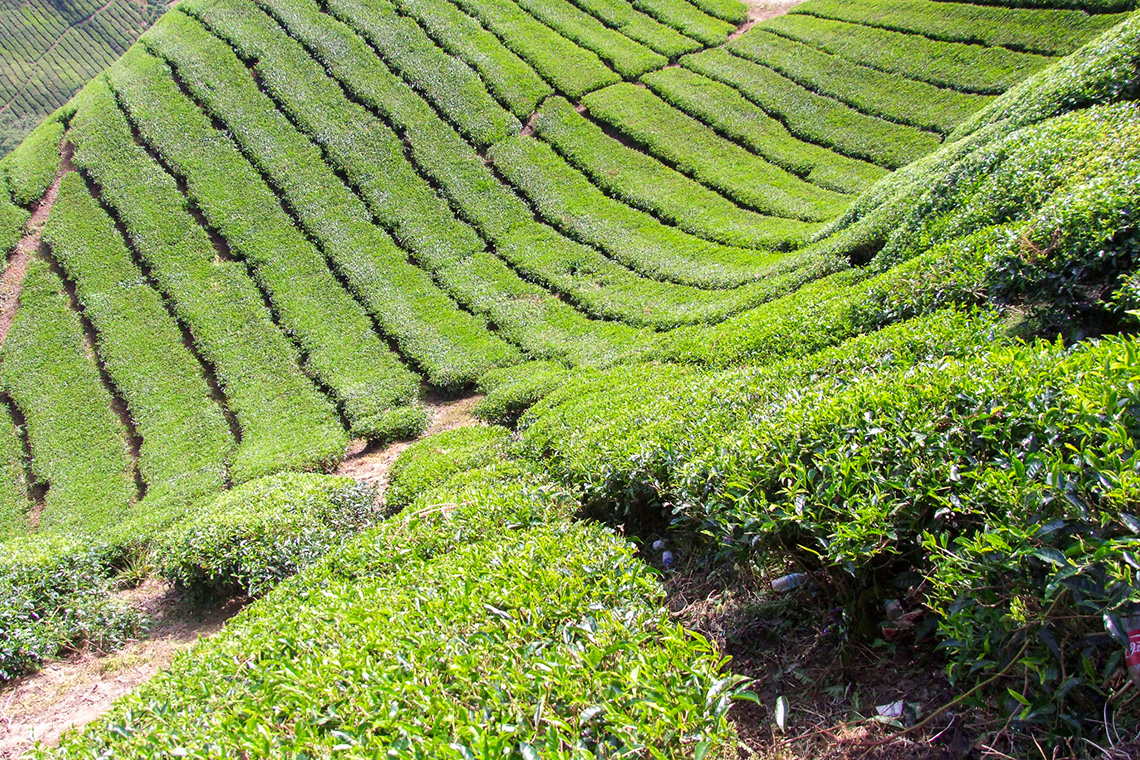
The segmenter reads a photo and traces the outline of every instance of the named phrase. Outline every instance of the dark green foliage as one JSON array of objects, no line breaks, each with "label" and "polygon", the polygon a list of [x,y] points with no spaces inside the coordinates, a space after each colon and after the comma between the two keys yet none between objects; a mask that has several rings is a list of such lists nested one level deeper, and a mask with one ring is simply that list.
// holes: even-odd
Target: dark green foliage
[{"label": "dark green foliage", "polygon": [[1049,65],[1053,60],[1044,56],[998,48],[932,40],[925,37],[798,14],[774,18],[755,34],[747,33],[728,46],[732,51],[746,57],[752,56],[752,39],[764,31],[770,31],[820,48],[825,51],[873,68],[965,92],[999,94],[1027,76]]},{"label": "dark green foliage", "polygon": [[64,128],[59,121],[47,121],[35,130],[14,150],[0,161],[0,174],[5,175],[12,200],[17,204],[26,208],[41,198],[55,178],[60,162],[60,144]]},{"label": "dark green foliage", "polygon": [[927,0],[913,0],[903,3],[892,0],[815,0],[789,11],[920,35],[952,42],[976,43],[1050,55],[1066,55],[1108,28],[1124,20],[1125,14],[1089,15],[1081,11],[1008,7],[987,7],[982,3],[962,3]]},{"label": "dark green foliage", "polygon": [[385,496],[385,507],[391,513],[404,509],[424,492],[441,485],[456,473],[486,466],[503,456],[505,447],[510,438],[510,432],[501,427],[490,426],[486,427],[461,427],[434,435],[412,444],[394,461],[389,474],[390,484]]},{"label": "dark green foliage", "polygon": [[254,480],[222,495],[164,533],[157,541],[154,557],[163,574],[198,600],[241,593],[260,597],[280,581],[317,562],[376,517],[372,491],[349,478],[309,474],[286,473]]},{"label": "dark green foliage", "polygon": [[64,653],[87,647],[96,651],[108,651],[137,635],[143,627],[143,621],[138,614],[111,597],[110,576],[114,554],[107,545],[86,538],[29,536],[10,540],[0,547],[0,683],[8,681]]},{"label": "dark green foliage", "polygon": [[83,328],[60,281],[43,259],[32,259],[21,292],[21,307],[0,352],[0,363],[5,389],[25,417],[33,470],[38,480],[49,485],[39,523],[44,530],[74,533],[98,533],[123,519],[138,496],[133,477],[133,465],[127,449],[126,432],[112,408],[112,396],[103,384],[94,355],[85,340]]},{"label": "dark green foliage", "polygon": [[569,370],[563,365],[552,362],[528,362],[486,373],[480,380],[478,390],[485,395],[474,408],[474,415],[491,424],[513,426],[517,420],[527,409],[561,384],[566,379]]},{"label": "dark green foliage", "polygon": [[148,491],[139,509],[149,513],[162,512],[167,520],[178,517],[187,505],[221,491],[227,478],[226,458],[236,446],[220,407],[212,399],[200,365],[185,345],[175,320],[166,311],[160,297],[143,279],[113,222],[89,194],[77,172],[65,176],[43,236],[69,279],[75,283],[76,300],[96,332],[99,355],[106,373],[125,402],[136,431],[142,438],[137,466]]}]

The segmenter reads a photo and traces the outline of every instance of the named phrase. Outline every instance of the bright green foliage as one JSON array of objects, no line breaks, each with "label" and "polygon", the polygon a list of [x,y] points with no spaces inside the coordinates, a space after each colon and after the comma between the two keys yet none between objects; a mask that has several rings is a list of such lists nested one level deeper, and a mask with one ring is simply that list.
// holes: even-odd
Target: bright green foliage
[{"label": "bright green foliage", "polygon": [[[528,528],[543,511],[513,488],[479,483],[433,492],[429,504],[454,504],[449,511],[413,509],[411,519],[396,517],[329,558],[325,572],[310,572],[280,587],[229,625],[225,631],[119,704],[117,708],[52,754],[83,757],[102,746],[119,757],[152,757],[160,751],[185,748],[187,756],[228,755],[248,749],[259,754],[327,753],[337,746],[347,757],[369,757],[405,740],[432,757],[464,758],[483,752],[566,758],[588,751],[623,752],[650,745],[663,757],[688,757],[695,742],[715,751],[731,736],[724,715],[738,687],[735,678],[720,678],[720,661],[706,641],[666,621],[656,580],[628,546],[600,527],[560,521]],[[335,704],[335,728],[322,718]],[[534,652],[540,651],[544,669],[534,669]],[[285,716],[308,717],[283,724]]]},{"label": "bright green foliage", "polygon": [[[798,14],[776,18],[764,25],[763,29],[815,46],[825,51],[880,70],[966,92],[1001,93],[1027,76],[1049,65],[1053,60],[1044,56],[998,48],[932,40],[925,37]],[[747,57],[752,56],[752,40],[754,36],[750,31],[727,46],[734,52]]]},{"label": "bright green foliage", "polygon": [[739,0],[692,0],[692,4],[699,8],[706,13],[710,15],[736,25],[742,24],[748,18],[748,6]]},{"label": "bright green foliage", "polygon": [[123,53],[141,32],[167,8],[165,3],[153,0],[6,0],[0,8],[0,157],[15,148],[34,127],[60,107],[80,88]]},{"label": "bright green foliage", "polygon": [[894,0],[815,0],[789,11],[919,35],[951,42],[974,43],[1048,55],[1065,55],[1124,19],[1126,14],[1089,15],[1081,11],[1006,7],[995,8],[976,3],[971,4],[928,0],[910,0],[901,3]]},{"label": "bright green foliage", "polygon": [[[268,97],[258,91],[252,78],[228,48],[184,15],[182,24],[164,23],[151,30],[145,40],[178,62],[186,86],[203,99],[214,115],[226,121],[236,139],[284,197],[304,229],[311,234],[356,294],[373,299],[373,315],[408,355],[424,367],[433,383],[445,386],[467,383],[483,370],[512,360],[513,351],[487,331],[480,321],[460,311],[439,292],[434,299],[411,300],[416,291],[434,291],[429,278],[406,262],[406,256],[373,224],[365,206],[322,161],[320,151],[290,124]],[[362,389],[389,393],[370,415],[349,413],[350,419],[364,421],[384,408],[411,401],[417,388],[415,379],[386,348],[375,356],[355,356],[347,348],[321,368],[328,372],[358,362],[361,376],[371,367],[384,376],[357,384]],[[346,326],[337,326],[328,307],[312,311],[309,330],[327,329],[326,341],[337,335],[371,341],[376,349],[381,347],[358,307],[342,295]],[[170,78],[157,75],[146,83],[147,91],[169,111],[186,108],[183,124],[201,123],[194,133],[211,140],[206,118],[181,96]],[[326,281],[305,300],[330,299],[343,292],[327,269],[314,263],[305,270]],[[248,256],[281,257],[267,241],[246,249],[235,236],[233,246]],[[180,163],[199,160],[200,149],[177,153]],[[393,291],[392,280],[409,282],[413,287]],[[206,187],[222,189],[224,184],[216,179]],[[207,172],[211,162],[203,160],[199,172]],[[309,346],[307,361],[317,361]],[[339,386],[326,380],[335,391]]]},{"label": "bright green foliage", "polygon": [[91,347],[87,345],[79,316],[73,311],[62,283],[43,259],[32,259],[21,292],[21,307],[0,352],[0,369],[5,389],[25,417],[33,470],[38,481],[49,484],[39,522],[42,530],[96,533],[124,518],[137,496],[124,428],[112,409],[112,396],[103,384]]},{"label": "bright green foliage", "polygon": [[674,109],[647,90],[628,83],[621,83],[590,94],[582,100],[591,115],[633,139],[661,160],[740,203],[767,214],[813,221],[825,220],[840,212],[846,205],[847,198],[806,182],[718,136],[698,121]]},{"label": "bright green foliage", "polygon": [[785,37],[758,30],[748,35],[747,57],[784,75],[816,93],[833,97],[864,113],[897,122],[945,134],[966,117],[986,104],[988,97],[959,92],[908,79],[850,62],[843,58],[825,53]]},{"label": "bright green foliage", "polygon": [[889,122],[863,114],[830,98],[818,95],[765,67],[730,54],[723,49],[714,49],[683,57],[681,62],[683,66],[712,79],[734,87],[746,98],[783,122],[791,134],[802,140],[816,143],[852,157],[863,159],[887,168],[897,168],[934,150],[939,144],[939,136],[910,127]]},{"label": "bright green foliage", "polygon": [[159,295],[146,283],[112,221],[89,194],[77,172],[66,175],[42,237],[75,287],[77,301],[96,332],[99,356],[104,369],[125,402],[136,432],[142,439],[137,463],[147,496],[138,509],[178,516],[187,505],[221,491],[227,479],[226,458],[236,445],[220,408],[212,399],[200,365],[184,344],[176,321],[166,310]]},{"label": "bright green foliage", "polygon": [[564,365],[552,362],[541,361],[525,363],[489,372],[480,379],[478,390],[485,395],[474,408],[474,415],[488,423],[510,426],[514,424],[523,412],[561,384],[569,373]]},{"label": "bright green foliage", "polygon": [[1006,7],[1010,6],[1032,8],[1050,8],[1073,9],[1079,10],[1094,14],[1113,13],[1133,10],[1136,6],[1136,0],[1016,0],[976,0],[977,5]]},{"label": "bright green foliage", "polygon": [[313,564],[361,529],[375,514],[372,492],[349,478],[309,474],[286,473],[253,480],[226,493],[167,531],[157,542],[155,557],[164,575],[198,600],[240,593],[260,597],[282,580]]},{"label": "bright green foliage", "polygon": [[495,426],[481,427],[458,427],[429,437],[410,445],[394,462],[389,473],[390,485],[385,495],[385,504],[388,512],[396,512],[405,508],[424,492],[441,485],[457,473],[487,466],[503,456],[510,434],[505,428]]},{"label": "bright green foliage", "polygon": [[144,626],[139,614],[111,596],[113,589],[108,579],[115,554],[108,545],[85,537],[25,536],[0,545],[0,683],[6,682],[28,671],[35,670],[45,661],[85,647],[98,651],[107,651],[137,636]]},{"label": "bright green foliage", "polygon": [[649,212],[666,222],[697,236],[731,245],[760,248],[794,246],[805,240],[818,226],[796,220],[785,220],[762,216],[734,205],[731,201],[641,152],[622,144],[580,114],[565,99],[553,98],[542,105],[535,126],[536,133],[554,147],[568,162],[588,175],[593,182],[608,194],[629,205]]},{"label": "bright green foliage", "polygon": [[[736,89],[681,67],[672,67],[645,75],[641,81],[672,106],[701,121],[729,139],[735,141],[774,164],[819,186],[844,193],[855,194],[888,173],[882,167],[849,157],[792,136],[783,124],[743,97]],[[765,221],[765,226],[771,225],[773,221]]]},{"label": "bright green foliage", "polygon": [[633,0],[633,7],[707,46],[722,45],[734,28],[733,25],[705,14],[685,0]]},{"label": "bright green foliage", "polygon": [[652,18],[634,9],[632,5],[622,0],[570,0],[575,4],[611,28],[671,59],[688,52],[693,52],[701,47],[700,43],[656,21]]},{"label": "bright green foliage", "polygon": [[488,89],[519,119],[526,119],[543,99],[553,93],[553,89],[524,62],[475,20],[458,9],[448,0],[394,0],[401,11],[416,19],[439,46],[452,55],[461,59],[477,71]]},{"label": "bright green foliage", "polygon": [[513,2],[496,2],[492,0],[455,0],[458,6],[477,18],[509,48],[529,64],[560,93],[572,98],[619,80],[619,76],[604,65],[594,53],[579,47],[541,23]]},{"label": "bright green foliage", "polygon": [[437,107],[462,134],[478,146],[486,146],[511,134],[517,134],[521,127],[519,121],[495,102],[475,72],[464,63],[437,47],[413,20],[398,14],[395,6],[386,0],[328,0],[328,10],[342,21],[353,27],[374,46],[386,62]]},{"label": "bright green foliage", "polygon": [[665,65],[669,61],[666,57],[605,26],[597,19],[581,10],[567,0],[514,0],[522,7],[545,24],[582,47],[592,51],[624,78],[633,78],[648,71]]},{"label": "bright green foliage", "polygon": [[60,164],[60,144],[64,128],[61,122],[49,120],[36,129],[14,150],[0,162],[0,174],[5,175],[12,199],[18,205],[27,207],[42,197],[54,179]]},{"label": "bright green foliage", "polygon": [[529,138],[518,137],[498,143],[488,154],[497,169],[532,202],[546,220],[580,241],[599,247],[615,259],[648,277],[704,287],[727,287],[739,285],[773,272],[785,257],[751,249],[731,248],[703,240],[661,223],[646,213],[634,210],[608,197],[570,167],[545,143]]},{"label": "bright green foliage", "polygon": [[22,238],[24,225],[30,215],[27,211],[16,205],[11,199],[4,173],[0,170],[0,255],[6,255]]},{"label": "bright green foliage", "polygon": [[25,466],[25,447],[18,428],[6,404],[0,411],[0,543],[27,532],[27,513],[31,505],[28,492],[28,477]]},{"label": "bright green foliage", "polygon": [[[133,139],[132,133],[104,80],[96,80],[88,88],[67,136],[76,146],[75,161],[100,184],[103,199],[124,225],[130,242],[181,322],[190,330],[196,349],[213,370],[240,427],[241,441],[230,462],[231,479],[237,483],[285,468],[305,470],[327,466],[340,460],[348,439],[331,406],[298,368],[294,349],[273,323],[242,263],[220,260],[209,238],[188,211],[186,201],[173,180]],[[134,115],[147,114],[145,102],[136,98],[131,88],[122,89]],[[109,73],[120,86],[133,78],[128,65],[123,65]],[[149,118],[161,121],[158,113],[150,112]]]}]

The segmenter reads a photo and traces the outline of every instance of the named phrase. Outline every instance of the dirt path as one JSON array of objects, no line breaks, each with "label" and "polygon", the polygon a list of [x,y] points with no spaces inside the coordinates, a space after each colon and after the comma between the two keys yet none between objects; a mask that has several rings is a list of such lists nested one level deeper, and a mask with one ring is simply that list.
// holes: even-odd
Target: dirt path
[{"label": "dirt path", "polygon": [[728,41],[736,39],[757,24],[775,17],[783,15],[798,5],[802,4],[806,0],[743,0],[749,9],[748,18],[737,30],[729,35]]},{"label": "dirt path", "polygon": [[37,204],[25,228],[27,233],[23,239],[18,243],[6,269],[0,277],[0,345],[1,347],[13,323],[19,304],[19,298],[24,278],[32,256],[39,248],[42,230],[58,195],[60,185],[64,176],[75,168],[72,162],[73,149],[71,145],[65,142],[61,147],[61,164],[54,181]]},{"label": "dirt path", "polygon": [[[402,441],[375,448],[369,448],[366,441],[356,441],[335,474],[349,476],[360,482],[377,486],[377,499],[381,498],[388,487],[388,471],[399,454],[409,447],[415,441]],[[473,416],[472,411],[482,396],[477,395],[454,400],[427,401],[427,405],[432,414],[432,421],[419,439],[462,426],[479,425],[483,423]]]},{"label": "dirt path", "polygon": [[43,670],[18,681],[0,693],[0,760],[16,760],[37,743],[56,744],[67,729],[84,725],[104,714],[114,700],[148,680],[169,664],[176,655],[193,645],[199,638],[212,636],[231,617],[242,608],[242,601],[234,600],[206,610],[189,607],[167,584],[149,579],[139,588],[121,595],[124,600],[145,611],[155,621],[147,639],[132,643],[111,654],[79,653],[67,659],[49,664]]}]

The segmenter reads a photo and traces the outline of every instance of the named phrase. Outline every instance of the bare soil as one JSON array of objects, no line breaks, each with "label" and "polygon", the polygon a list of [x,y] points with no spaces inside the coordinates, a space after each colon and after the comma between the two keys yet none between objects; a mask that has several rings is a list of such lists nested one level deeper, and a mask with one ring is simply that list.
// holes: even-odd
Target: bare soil
[{"label": "bare soil", "polygon": [[[400,441],[377,447],[370,447],[366,441],[359,440],[353,442],[347,455],[335,474],[349,476],[360,482],[377,486],[377,500],[381,499],[388,486],[388,475],[392,462],[415,441]],[[432,412],[432,420],[421,438],[459,427],[484,424],[474,417],[472,411],[482,396],[474,395],[454,400],[430,399],[425,403]]]},{"label": "bare soil", "polygon": [[749,9],[748,18],[737,30],[729,35],[728,41],[736,39],[757,24],[784,14],[805,1],[806,0],[743,0]]},{"label": "bare soil", "polygon": [[42,670],[17,681],[0,692],[0,760],[16,760],[37,745],[55,745],[68,729],[81,727],[102,715],[114,700],[148,680],[201,638],[211,636],[246,603],[246,599],[234,599],[209,608],[192,607],[166,583],[151,579],[121,595],[124,601],[144,611],[154,622],[146,639],[131,643],[113,653],[81,652],[48,665]]}]

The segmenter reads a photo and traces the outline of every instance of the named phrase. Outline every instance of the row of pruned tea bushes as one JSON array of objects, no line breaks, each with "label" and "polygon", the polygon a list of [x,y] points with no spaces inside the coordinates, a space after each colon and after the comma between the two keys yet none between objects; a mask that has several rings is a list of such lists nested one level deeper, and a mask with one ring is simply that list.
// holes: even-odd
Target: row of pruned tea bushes
[{"label": "row of pruned tea bushes", "polygon": [[[329,269],[324,256],[296,227],[274,194],[242,154],[177,87],[170,78],[154,77],[145,85],[155,107],[180,126],[177,133],[155,130],[152,124],[142,124],[141,136],[186,183],[186,193],[234,254],[246,261],[266,294],[277,321],[300,347],[306,371],[332,392],[356,436],[386,439],[418,431],[427,418],[422,413],[412,430],[393,429],[393,420],[405,418],[408,407],[415,403],[419,380],[373,330],[371,320]],[[182,80],[191,92],[207,97],[214,116],[225,119],[232,135],[244,146],[268,144],[282,150],[256,153],[262,168],[275,161],[288,166],[302,165],[317,150],[289,152],[282,133],[292,130],[282,116],[263,101],[247,71],[231,56],[228,60],[212,45],[198,59],[190,49],[202,38],[194,35],[189,18],[176,13],[153,28],[145,43],[179,61]],[[210,60],[208,70],[214,78],[203,81],[195,64]],[[301,205],[295,192],[288,196],[295,209]],[[207,36],[218,48],[224,44]]]},{"label": "row of pruned tea bushes", "polygon": [[[212,639],[54,753],[66,757],[108,750],[120,757],[149,757],[164,750],[200,757],[246,751],[267,754],[339,752],[362,758],[393,747],[411,747],[439,757],[465,757],[484,752],[559,757],[591,753],[632,752],[649,747],[666,758],[723,747],[732,735],[724,716],[739,687],[737,679],[724,677],[710,644],[666,621],[658,583],[626,544],[601,527],[567,521],[569,506],[509,464],[457,474],[445,485],[425,493],[402,514],[379,525],[249,608]],[[497,663],[492,675],[483,664]]]},{"label": "row of pruned tea bushes", "polygon": [[940,139],[937,135],[863,114],[833,99],[812,92],[771,69],[731,54],[722,49],[714,49],[683,57],[681,62],[684,67],[736,89],[746,98],[782,122],[795,138],[829,148],[839,153],[890,169],[902,166],[937,148]]},{"label": "row of pruned tea bushes", "polygon": [[[177,63],[185,85],[204,101],[212,114],[223,121],[254,163],[279,190],[304,229],[309,232],[355,292],[385,302],[369,310],[388,335],[393,336],[405,355],[427,370],[428,377],[437,385],[459,385],[472,380],[483,370],[513,360],[514,351],[488,331],[484,322],[463,312],[432,285],[430,278],[406,260],[406,255],[374,224],[366,207],[324,162],[320,151],[277,110],[271,98],[259,92],[252,77],[230,49],[187,17],[174,14],[186,23],[160,22],[144,39]],[[221,140],[192,102],[181,96],[172,78],[158,72],[143,86],[170,111],[177,105],[187,112],[183,121],[188,131],[191,119],[199,123],[197,132],[206,140]],[[390,351],[375,371],[390,367],[392,378],[384,384],[407,400],[415,394],[415,379]],[[363,322],[347,332],[345,338],[377,340],[360,309],[321,262],[331,295],[338,294]],[[200,172],[210,171],[211,161],[201,160]],[[435,298],[411,298],[435,290]],[[260,255],[266,256],[275,247],[265,244]],[[231,145],[226,150],[242,161]],[[258,250],[250,250],[246,257],[258,256]],[[183,159],[192,160],[196,150]],[[278,211],[283,223],[289,220]],[[383,291],[376,283],[385,282]]]},{"label": "row of pruned tea bushes", "polygon": [[708,15],[685,0],[632,0],[634,8],[653,17],[662,23],[707,46],[720,45],[726,41],[729,34],[734,31],[734,25]]},{"label": "row of pruned tea bushes", "polygon": [[565,365],[550,361],[533,361],[488,372],[480,379],[477,390],[484,395],[473,410],[473,414],[480,419],[492,424],[512,426],[526,410],[560,385],[565,379],[569,371]]},{"label": "row of pruned tea bushes", "polygon": [[772,163],[823,188],[849,194],[858,193],[887,173],[882,167],[843,155],[827,148],[795,138],[782,123],[748,100],[734,88],[682,67],[671,67],[646,75],[640,80],[669,104],[700,121],[729,139],[740,144]]},{"label": "row of pruned tea bushes", "polygon": [[[503,213],[502,202],[516,218],[531,219],[529,209],[495,179],[474,150],[420,98],[382,65],[357,34],[310,3],[293,2],[278,9],[288,28],[354,97],[388,119],[407,142],[415,165],[431,181],[443,187],[466,215],[499,232],[505,228],[496,222]],[[644,348],[648,340],[637,331],[623,325],[589,319],[548,292],[521,278],[498,258],[482,252],[458,261],[437,256],[447,249],[416,249],[416,254],[430,266],[443,285],[470,309],[491,319],[501,334],[539,358],[563,358],[590,363],[606,363]],[[483,192],[492,194],[487,200],[480,197]]]},{"label": "row of pruned tea bushes", "polygon": [[778,248],[799,246],[817,226],[796,220],[778,221],[737,206],[727,199],[671,168],[605,134],[603,130],[580,114],[563,98],[551,98],[544,103],[535,124],[536,133],[555,148],[570,164],[582,171],[603,191],[626,204],[650,213],[663,221],[691,234],[727,245],[757,248]]},{"label": "row of pruned tea bushes", "polygon": [[363,106],[348,99],[339,84],[267,15],[250,2],[205,0],[201,2],[187,0],[178,8],[200,20],[209,30],[231,45],[242,59],[252,64],[259,82],[293,123],[324,151],[326,163],[348,178],[373,215],[426,266],[459,259],[483,249],[483,242],[475,232],[456,218],[446,202],[416,172],[405,156],[403,141]]},{"label": "row of pruned tea bushes", "polygon": [[[417,165],[441,186],[467,220],[495,245],[496,253],[523,275],[569,297],[580,308],[594,316],[657,329],[721,319],[763,301],[787,287],[785,282],[757,283],[732,291],[718,292],[644,279],[595,250],[568,240],[548,227],[536,222],[529,206],[498,181],[472,148],[424,102],[392,74],[369,76],[369,70],[342,63],[337,72],[350,82],[349,87],[366,99],[373,99],[398,128],[403,129]],[[334,20],[303,4],[279,9],[291,31],[316,43],[326,31],[337,31]],[[365,61],[371,53],[362,50]]]},{"label": "row of pruned tea bushes", "polygon": [[395,5],[404,13],[417,20],[438,45],[450,54],[462,60],[478,72],[487,89],[519,119],[526,119],[544,99],[553,93],[553,89],[524,61],[506,47],[490,32],[447,0],[395,0]]},{"label": "row of pruned tea bushes", "polygon": [[162,533],[154,542],[154,561],[160,572],[197,601],[236,595],[260,596],[285,579],[322,559],[327,553],[340,546],[378,517],[373,491],[348,478],[312,474],[284,473],[254,480],[225,493]]},{"label": "row of pruned tea bushes", "polygon": [[634,8],[634,6],[621,0],[572,0],[573,3],[611,28],[661,54],[669,59],[673,59],[680,55],[700,49],[700,43],[661,23]]},{"label": "row of pruned tea bushes", "polygon": [[531,201],[544,219],[575,239],[602,249],[612,257],[647,277],[703,287],[733,287],[771,274],[785,256],[752,249],[731,248],[706,241],[661,223],[649,215],[609,198],[580,174],[567,165],[547,144],[530,138],[517,137],[497,143],[488,154],[497,170]]},{"label": "row of pruned tea bushes", "polygon": [[147,495],[140,507],[157,521],[178,516],[186,505],[223,489],[227,476],[226,459],[236,445],[220,406],[212,398],[198,361],[185,345],[178,325],[166,309],[159,294],[147,284],[114,224],[89,193],[78,173],[66,174],[42,237],[74,286],[77,301],[97,334],[98,352],[104,370],[125,403],[136,432],[142,439],[137,464]]},{"label": "row of pruned tea bushes", "polygon": [[810,221],[823,221],[841,212],[849,200],[841,195],[809,183],[717,135],[702,123],[674,109],[646,89],[630,83],[621,83],[589,94],[582,101],[591,115],[645,147],[650,154],[741,204],[766,214]]},{"label": "row of pruned tea bushes", "polygon": [[985,6],[1012,7],[1047,8],[1072,9],[1094,14],[1125,12],[1133,10],[1136,6],[1136,0],[976,0],[977,4]]},{"label": "row of pruned tea bushes", "polygon": [[1125,14],[1090,15],[1074,10],[987,7],[979,4],[917,0],[901,3],[896,0],[816,0],[809,5],[793,9],[790,13],[800,13],[847,22],[917,34],[943,41],[981,44],[1049,55],[1066,55],[1108,28],[1124,20]]},{"label": "row of pruned tea bushes", "polygon": [[693,5],[710,15],[735,25],[743,24],[748,19],[748,6],[739,0],[692,0]]},{"label": "row of pruned tea bushes", "polygon": [[[799,14],[777,18],[766,24],[763,29],[819,48],[829,53],[887,72],[937,85],[967,92],[994,94],[1003,92],[1027,76],[1049,65],[1053,58],[999,48],[940,41],[920,36]],[[746,57],[751,57],[752,35],[746,34],[729,45],[732,51]]]},{"label": "row of pruned tea bushes", "polygon": [[19,242],[23,238],[24,226],[30,216],[28,212],[14,203],[8,188],[7,180],[4,174],[0,171],[0,254],[6,256]]},{"label": "row of pruned tea bushes", "polygon": [[558,34],[512,2],[498,3],[487,0],[456,0],[456,4],[471,15],[477,18],[509,48],[530,65],[559,92],[571,98],[576,98],[587,92],[617,81],[621,78],[603,63],[596,54],[581,47]]},{"label": "row of pruned tea bushes", "polygon": [[0,410],[0,543],[27,532],[29,511],[32,506],[29,491],[29,478],[26,459],[27,453],[21,430],[6,402]]},{"label": "row of pruned tea bushes", "polygon": [[591,15],[581,10],[567,0],[515,0],[519,5],[552,29],[586,49],[593,51],[603,61],[623,77],[634,78],[668,63],[668,58],[607,27]]},{"label": "row of pruned tea bushes", "polygon": [[41,258],[31,260],[21,293],[21,307],[0,353],[4,387],[25,418],[33,471],[38,482],[48,484],[39,525],[57,530],[96,531],[118,523],[138,496],[124,426],[113,410],[111,393],[103,384],[99,368],[87,344],[79,315],[72,308],[61,280]]},{"label": "row of pruned tea bushes", "polygon": [[[230,477],[236,483],[286,468],[303,469],[322,468],[339,460],[348,440],[335,411],[298,366],[295,349],[272,321],[243,263],[216,260],[217,254],[205,230],[194,219],[173,178],[138,145],[106,82],[100,77],[84,90],[67,138],[76,146],[75,162],[99,184],[101,196],[122,223],[132,245],[181,322],[191,331],[197,352],[213,370],[241,429],[241,441],[230,461]],[[113,72],[120,81],[133,76],[128,68]]]},{"label": "row of pruned tea bushes", "polygon": [[355,29],[374,46],[387,63],[436,106],[461,133],[480,148],[521,130],[519,120],[500,106],[488,92],[480,77],[465,63],[441,50],[420,28],[415,21],[399,14],[395,6],[386,0],[328,0],[327,7],[332,14]]},{"label": "row of pruned tea bushes", "polygon": [[86,649],[109,651],[136,637],[146,627],[144,618],[125,604],[112,598],[113,585],[110,580],[118,552],[111,546],[88,536],[36,535],[10,539],[0,547],[0,684],[9,681],[64,653]]},{"label": "row of pruned tea bushes", "polygon": [[989,97],[940,88],[918,81],[908,79],[858,64],[779,35],[758,30],[750,35],[747,57],[784,75],[814,92],[834,98],[870,115],[922,129],[947,134],[965,118],[985,105]]},{"label": "row of pruned tea bushes", "polygon": [[988,690],[1007,714],[1025,722],[1065,731],[1081,731],[1083,720],[1099,726],[1113,673],[1122,663],[1121,641],[1090,639],[1126,613],[1138,594],[1133,555],[1139,543],[1137,518],[1126,511],[1136,503],[1137,351],[1134,338],[1075,346],[1040,344],[1000,348],[963,360],[937,360],[910,370],[873,375],[838,393],[808,391],[753,416],[743,437],[729,449],[690,465],[692,489],[682,483],[673,501],[678,511],[743,554],[776,552],[809,569],[845,604],[853,620],[871,624],[882,601],[873,590],[925,578],[920,599],[935,616],[952,681],[962,691],[1009,674]]},{"label": "row of pruned tea bushes", "polygon": [[955,140],[975,132],[989,124],[1005,122],[1008,129],[1014,129],[1072,109],[1134,97],[1137,91],[1136,67],[1140,61],[1140,16],[1133,14],[1121,23],[1053,66],[1025,80],[957,127],[948,139]]},{"label": "row of pruned tea bushes", "polygon": [[64,126],[60,120],[50,119],[34,130],[9,154],[0,163],[0,175],[5,176],[12,201],[18,205],[27,208],[40,199],[54,180],[61,161],[60,154]]},{"label": "row of pruned tea bushes", "polygon": [[522,456],[545,463],[556,479],[573,488],[591,512],[618,522],[638,510],[663,508],[687,460],[729,444],[741,434],[747,414],[809,389],[835,393],[863,375],[888,370],[904,371],[919,362],[950,356],[967,356],[991,346],[1001,335],[995,315],[945,309],[928,316],[902,322],[806,355],[793,353],[790,358],[757,366],[712,373],[685,366],[648,364],[591,372],[578,370],[565,377],[520,419]]},{"label": "row of pruned tea bushes", "polygon": [[457,428],[424,438],[408,447],[393,464],[389,474],[389,487],[384,497],[386,512],[397,512],[406,508],[424,492],[441,485],[459,472],[485,467],[502,458],[506,446],[510,439],[510,433],[504,428],[496,426],[470,426]]}]

